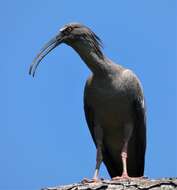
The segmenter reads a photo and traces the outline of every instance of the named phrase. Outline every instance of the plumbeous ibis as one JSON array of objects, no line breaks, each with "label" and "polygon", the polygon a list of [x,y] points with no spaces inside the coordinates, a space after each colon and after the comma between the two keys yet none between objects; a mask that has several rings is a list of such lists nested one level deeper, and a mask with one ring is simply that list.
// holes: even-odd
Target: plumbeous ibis
[{"label": "plumbeous ibis", "polygon": [[102,44],[100,39],[90,28],[78,23],[70,23],[61,28],[57,35],[44,46],[34,60],[30,68],[29,73],[34,76],[37,66],[46,55],[61,43],[64,43],[70,46],[79,54],[81,58],[91,71],[91,75],[87,80],[84,92],[84,107],[86,120],[92,137],[97,149],[96,160],[96,166],[93,179],[98,181],[98,174],[100,166],[103,160],[109,173],[112,178],[119,178],[138,177],[143,176],[144,172],[146,141],[146,114],[144,98],[141,84],[138,78],[131,70],[113,62],[104,55],[101,50]]}]

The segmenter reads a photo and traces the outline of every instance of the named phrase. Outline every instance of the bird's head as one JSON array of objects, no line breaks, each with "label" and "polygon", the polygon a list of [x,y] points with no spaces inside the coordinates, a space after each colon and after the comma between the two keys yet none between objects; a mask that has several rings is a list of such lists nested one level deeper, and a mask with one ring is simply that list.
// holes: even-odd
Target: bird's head
[{"label": "bird's head", "polygon": [[83,47],[88,49],[90,48],[95,51],[98,55],[98,56],[102,56],[102,52],[101,52],[100,48],[102,45],[102,43],[99,37],[92,31],[87,27],[81,24],[77,23],[70,23],[61,28],[56,36],[49,41],[41,50],[34,60],[30,67],[29,74],[34,76],[36,71],[37,67],[43,58],[51,51],[60,44],[63,43],[64,43],[74,48],[79,47],[82,49]]}]

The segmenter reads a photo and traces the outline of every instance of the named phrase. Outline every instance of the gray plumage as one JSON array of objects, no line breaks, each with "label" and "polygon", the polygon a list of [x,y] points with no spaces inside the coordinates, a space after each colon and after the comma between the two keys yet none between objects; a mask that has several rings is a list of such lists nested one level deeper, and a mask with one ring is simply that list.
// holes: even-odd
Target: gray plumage
[{"label": "gray plumage", "polygon": [[144,98],[142,88],[139,80],[135,74],[130,70],[125,68],[120,65],[116,64],[110,60],[102,53],[101,48],[102,43],[98,36],[86,26],[76,23],[72,23],[67,25],[66,25],[60,30],[59,34],[50,41],[41,51],[35,59],[30,68],[30,74],[34,75],[39,62],[53,49],[61,43],[65,43],[75,49],[76,51],[92,72],[91,76],[88,79],[85,86],[84,97],[84,107],[86,120],[92,137],[97,149],[96,170],[95,168],[94,180],[98,179],[98,172],[102,161],[104,162],[111,177],[138,177],[143,176],[144,172],[145,153],[146,145],[146,119]]}]

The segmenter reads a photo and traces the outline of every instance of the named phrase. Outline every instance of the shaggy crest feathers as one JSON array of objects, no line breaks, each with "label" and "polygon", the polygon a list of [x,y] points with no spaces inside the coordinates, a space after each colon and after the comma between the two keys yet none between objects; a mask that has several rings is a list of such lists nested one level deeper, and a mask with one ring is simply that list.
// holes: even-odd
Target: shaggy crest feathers
[{"label": "shaggy crest feathers", "polygon": [[103,57],[103,52],[102,54],[101,48],[103,48],[103,44],[100,38],[89,28],[81,24],[77,23],[72,23],[68,24],[64,27],[66,28],[71,27],[72,29],[77,28],[83,28],[83,32],[84,30],[83,35],[82,33],[84,39],[89,42],[90,46],[94,49],[96,53],[99,57]]}]

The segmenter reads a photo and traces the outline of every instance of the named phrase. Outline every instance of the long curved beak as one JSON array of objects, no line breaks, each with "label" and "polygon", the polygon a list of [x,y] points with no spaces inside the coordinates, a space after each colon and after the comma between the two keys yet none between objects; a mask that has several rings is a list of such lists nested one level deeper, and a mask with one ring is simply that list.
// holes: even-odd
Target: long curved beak
[{"label": "long curved beak", "polygon": [[37,55],[33,61],[31,65],[29,70],[29,74],[33,76],[34,77],[36,70],[39,64],[44,57],[51,51],[60,44],[62,43],[63,39],[62,34],[61,36],[61,32],[60,34],[51,39],[41,50]]}]

